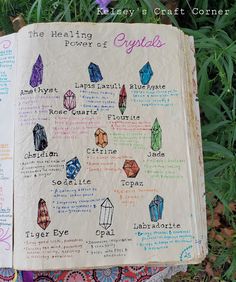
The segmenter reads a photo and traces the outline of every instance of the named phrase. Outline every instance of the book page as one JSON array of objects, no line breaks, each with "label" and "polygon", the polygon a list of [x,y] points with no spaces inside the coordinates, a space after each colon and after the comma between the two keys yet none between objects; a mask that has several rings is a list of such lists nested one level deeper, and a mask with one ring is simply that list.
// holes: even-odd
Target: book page
[{"label": "book page", "polygon": [[14,266],[18,269],[40,270],[102,267],[113,265],[172,264],[185,264],[194,259],[197,252],[194,244],[195,228],[192,217],[194,216],[191,202],[193,182],[189,150],[187,118],[184,100],[185,91],[183,71],[184,59],[180,60],[180,31],[173,27],[153,24],[120,24],[56,23],[32,25],[24,28],[19,32],[19,51],[20,55],[18,66],[17,101],[15,143],[16,152],[15,165],[15,227]]},{"label": "book page", "polygon": [[14,146],[13,148],[14,140],[14,97],[15,91],[14,91],[16,75],[16,60],[17,44],[16,35],[10,35],[8,36],[0,37],[0,267],[12,267],[12,250],[13,216],[13,156]]}]

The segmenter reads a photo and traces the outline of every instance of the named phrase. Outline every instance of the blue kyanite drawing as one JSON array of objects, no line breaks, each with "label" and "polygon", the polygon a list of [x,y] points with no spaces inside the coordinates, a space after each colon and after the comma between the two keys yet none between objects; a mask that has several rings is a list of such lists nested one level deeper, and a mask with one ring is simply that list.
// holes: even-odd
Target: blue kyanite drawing
[{"label": "blue kyanite drawing", "polygon": [[75,179],[81,168],[80,162],[79,161],[77,157],[76,157],[72,159],[66,163],[66,177],[69,179]]},{"label": "blue kyanite drawing", "polygon": [[139,72],[140,76],[141,83],[144,85],[147,85],[151,79],[153,75],[153,72],[151,66],[149,62],[147,62],[140,70]]},{"label": "blue kyanite drawing", "polygon": [[156,195],[149,205],[149,209],[151,220],[151,221],[156,222],[160,219],[162,219],[162,216],[164,204],[164,200],[161,196],[157,195]]},{"label": "blue kyanite drawing", "polygon": [[29,82],[32,87],[36,87],[42,84],[43,76],[43,63],[41,55],[39,55],[34,65],[33,65],[31,77]]},{"label": "blue kyanite drawing", "polygon": [[102,80],[103,79],[99,66],[93,63],[90,63],[89,67],[88,68],[89,73],[91,82],[98,82]]}]

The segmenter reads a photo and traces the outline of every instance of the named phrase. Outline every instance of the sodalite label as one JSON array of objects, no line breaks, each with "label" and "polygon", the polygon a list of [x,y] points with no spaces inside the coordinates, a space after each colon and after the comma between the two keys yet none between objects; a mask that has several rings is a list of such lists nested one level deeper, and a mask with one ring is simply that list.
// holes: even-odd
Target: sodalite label
[{"label": "sodalite label", "polygon": [[156,195],[149,205],[149,209],[151,221],[156,222],[161,219],[162,219],[163,210],[164,206],[164,200],[161,196],[157,195]]},{"label": "sodalite label", "polygon": [[34,128],[33,130],[33,134],[34,140],[35,151],[43,151],[46,147],[47,149],[48,144],[46,132],[44,126],[41,125],[37,123]]},{"label": "sodalite label", "polygon": [[66,177],[69,179],[75,179],[81,168],[81,165],[77,157],[76,157],[72,159],[66,163]]},{"label": "sodalite label", "polygon": [[139,72],[140,76],[140,80],[143,85],[147,85],[151,79],[153,75],[153,72],[151,66],[149,62],[147,62],[140,70]]},{"label": "sodalite label", "polygon": [[99,66],[91,62],[88,68],[90,78],[91,82],[98,82],[102,80],[103,79]]},{"label": "sodalite label", "polygon": [[42,84],[43,78],[43,63],[41,55],[39,55],[34,65],[33,65],[31,77],[29,82],[32,87],[36,87]]}]

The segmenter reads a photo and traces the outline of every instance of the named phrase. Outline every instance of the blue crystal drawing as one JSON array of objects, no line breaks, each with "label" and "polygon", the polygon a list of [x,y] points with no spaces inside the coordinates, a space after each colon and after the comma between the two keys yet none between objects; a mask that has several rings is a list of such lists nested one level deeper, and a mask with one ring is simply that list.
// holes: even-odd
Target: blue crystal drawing
[{"label": "blue crystal drawing", "polygon": [[35,151],[43,151],[46,147],[47,149],[48,144],[46,132],[44,126],[41,125],[37,123],[33,129],[33,135],[34,141]]},{"label": "blue crystal drawing", "polygon": [[100,208],[99,225],[105,229],[107,229],[112,225],[112,221],[113,217],[114,207],[109,198],[106,198],[102,204],[101,204]]},{"label": "blue crystal drawing", "polygon": [[42,55],[39,55],[34,65],[33,65],[31,77],[29,82],[32,87],[36,87],[42,84],[43,76],[43,62],[41,56]]},{"label": "blue crystal drawing", "polygon": [[151,66],[149,62],[147,62],[140,70],[139,72],[140,76],[141,83],[144,85],[147,85],[151,79],[153,75],[153,72]]},{"label": "blue crystal drawing", "polygon": [[102,80],[103,79],[99,66],[91,62],[88,68],[89,73],[91,82],[98,82]]},{"label": "blue crystal drawing", "polygon": [[81,168],[81,165],[77,157],[74,157],[74,158],[67,162],[66,165],[66,177],[69,179],[75,179]]},{"label": "blue crystal drawing", "polygon": [[149,209],[151,221],[156,222],[161,219],[162,219],[163,210],[164,206],[164,200],[161,196],[157,195],[156,195],[149,205]]}]

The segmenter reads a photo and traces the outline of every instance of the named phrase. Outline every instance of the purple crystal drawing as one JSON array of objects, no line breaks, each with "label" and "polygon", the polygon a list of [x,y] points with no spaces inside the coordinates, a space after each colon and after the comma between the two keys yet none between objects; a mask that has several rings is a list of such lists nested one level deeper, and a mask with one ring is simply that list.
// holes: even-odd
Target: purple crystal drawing
[{"label": "purple crystal drawing", "polygon": [[65,93],[64,98],[64,108],[70,111],[71,110],[73,110],[76,106],[76,97],[74,93],[70,90],[69,90]]},{"label": "purple crystal drawing", "polygon": [[33,64],[32,72],[30,80],[30,84],[32,87],[36,87],[42,84],[43,76],[43,63],[41,55],[39,55],[34,65]]}]

